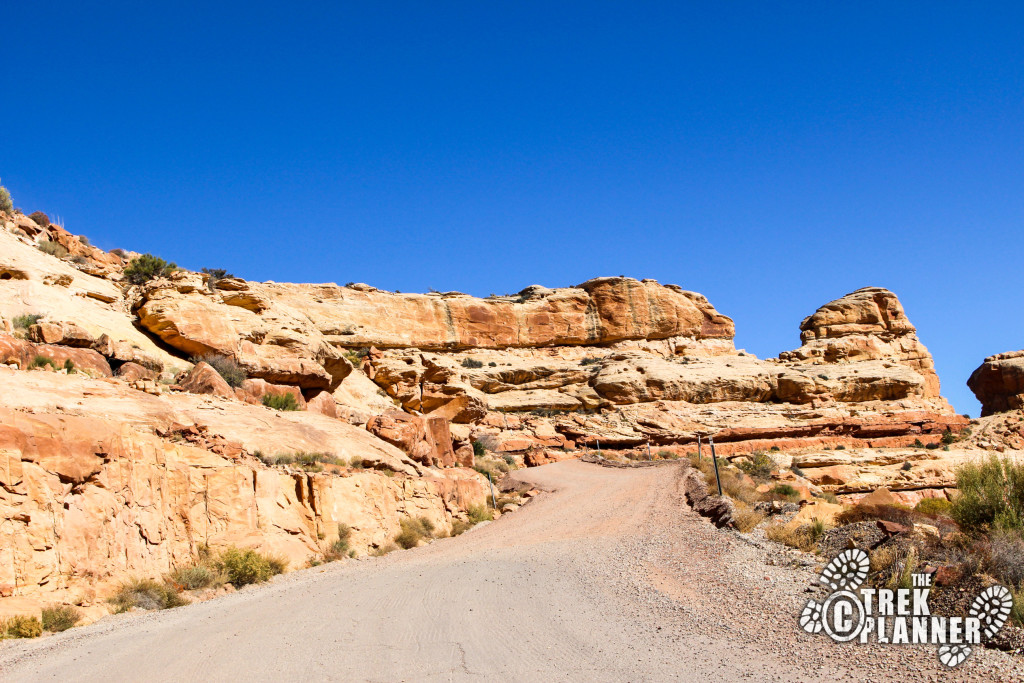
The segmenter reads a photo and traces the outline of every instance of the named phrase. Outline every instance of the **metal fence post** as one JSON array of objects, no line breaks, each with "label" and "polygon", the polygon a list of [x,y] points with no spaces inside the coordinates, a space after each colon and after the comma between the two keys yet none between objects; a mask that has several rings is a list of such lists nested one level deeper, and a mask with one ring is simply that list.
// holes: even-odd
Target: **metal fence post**
[{"label": "metal fence post", "polygon": [[698,433],[698,461],[700,462],[702,459],[702,452],[701,437],[702,435]]},{"label": "metal fence post", "polygon": [[492,507],[497,510],[495,493],[492,479],[490,471],[488,472],[488,479],[492,496]]},{"label": "metal fence post", "polygon": [[723,497],[723,493],[720,478],[719,471],[713,438],[713,436],[709,435],[709,439],[714,467],[719,497]]}]

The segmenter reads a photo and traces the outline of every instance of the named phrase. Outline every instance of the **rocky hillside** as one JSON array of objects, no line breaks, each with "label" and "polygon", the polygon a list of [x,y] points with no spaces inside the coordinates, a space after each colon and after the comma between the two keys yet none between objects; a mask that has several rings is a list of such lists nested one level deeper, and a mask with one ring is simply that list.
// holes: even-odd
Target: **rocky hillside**
[{"label": "rocky hillside", "polygon": [[[961,453],[937,450],[968,425],[943,398],[931,358],[892,291],[867,287],[825,304],[800,324],[800,347],[765,360],[734,349],[734,323],[700,294],[650,280],[598,278],[567,288],[528,287],[517,295],[479,299],[460,293],[398,294],[363,285],[262,283],[180,270],[131,285],[124,270],[137,253],[101,251],[44,218],[0,214],[0,466],[0,612],[18,610],[10,601],[59,599],[88,605],[126,575],[159,575],[207,547],[252,546],[284,554],[297,567],[329,544],[339,521],[353,528],[352,546],[362,552],[385,547],[405,518],[425,517],[445,529],[485,499],[486,481],[479,473],[576,457],[593,449],[646,451],[667,457],[695,451],[698,435],[714,434],[721,454],[735,459],[770,448],[777,460],[802,471],[798,481],[809,495],[859,495],[882,483],[909,496],[940,495],[952,484],[952,466]],[[326,455],[314,468],[278,464],[297,452]]]}]

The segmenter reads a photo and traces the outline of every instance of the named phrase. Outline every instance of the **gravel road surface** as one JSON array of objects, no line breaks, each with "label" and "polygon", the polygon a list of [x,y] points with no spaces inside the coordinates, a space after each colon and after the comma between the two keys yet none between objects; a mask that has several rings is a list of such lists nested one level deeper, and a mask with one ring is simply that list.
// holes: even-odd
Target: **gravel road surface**
[{"label": "gravel road surface", "polygon": [[116,616],[40,640],[0,642],[0,681],[245,681],[316,680],[365,681],[869,681],[1024,680],[1022,661],[992,650],[979,651],[952,673],[939,665],[934,647],[839,644],[798,631],[797,618],[817,573],[807,556],[713,527],[686,507],[680,488],[680,465],[639,469],[613,469],[572,461],[519,471],[516,476],[547,491],[520,510],[458,537],[382,557],[341,562],[301,571],[209,601],[162,612]]}]

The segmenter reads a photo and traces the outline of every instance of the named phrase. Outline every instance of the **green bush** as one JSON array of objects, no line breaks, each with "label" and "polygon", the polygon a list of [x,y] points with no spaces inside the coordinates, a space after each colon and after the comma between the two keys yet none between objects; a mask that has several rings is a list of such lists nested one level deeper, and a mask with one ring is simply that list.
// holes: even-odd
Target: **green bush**
[{"label": "green bush", "polygon": [[2,211],[9,214],[13,212],[13,204],[10,193],[4,186],[0,185],[0,211]]},{"label": "green bush", "polygon": [[433,537],[434,525],[430,520],[424,517],[419,517],[414,519],[404,519],[400,521],[401,528],[401,532],[395,537],[394,542],[401,547],[405,549],[409,549],[417,546],[422,539],[428,539]]},{"label": "green bush", "polygon": [[41,368],[49,365],[55,370],[59,370],[60,366],[53,359],[40,355],[36,355],[30,363],[28,369],[32,369]]},{"label": "green bush", "polygon": [[217,584],[224,583],[216,573],[207,566],[203,564],[197,564],[188,566],[176,568],[168,577],[169,581],[185,590],[195,590],[205,588]]},{"label": "green bush", "polygon": [[931,516],[949,516],[952,504],[947,500],[943,498],[923,498],[914,508],[916,512]]},{"label": "green bush", "polygon": [[941,438],[941,443],[948,446],[956,441],[956,437],[950,429],[946,428],[943,432]]},{"label": "green bush", "polygon": [[291,392],[279,395],[265,394],[262,399],[262,404],[267,407],[281,411],[295,411],[299,410],[299,406],[295,397]]},{"label": "green bush", "polygon": [[42,608],[42,628],[51,632],[61,632],[69,629],[76,625],[81,619],[82,615],[80,611],[74,607],[69,605],[57,605],[56,604]]},{"label": "green bush", "polygon": [[493,520],[493,512],[484,504],[480,504],[476,505],[470,505],[467,509],[468,518],[471,523],[476,524],[485,521]]},{"label": "green bush", "polygon": [[120,613],[136,608],[147,610],[161,610],[181,606],[189,603],[171,584],[150,579],[137,579],[126,582],[120,586],[118,591],[107,600],[115,606],[115,612]]},{"label": "green bush", "polygon": [[236,277],[223,268],[202,268],[201,273],[208,275],[208,289],[212,292],[216,291],[216,286],[219,280]]},{"label": "green bush", "polygon": [[475,439],[472,443],[475,458],[476,457],[481,457],[485,455],[487,451],[483,443]]},{"label": "green bush", "polygon": [[792,485],[781,483],[774,486],[769,493],[772,498],[778,497],[790,500],[795,500],[799,499],[799,493]]},{"label": "green bush", "polygon": [[466,368],[470,368],[474,369],[481,368],[484,366],[483,362],[470,358],[466,358],[462,360],[461,365]]},{"label": "green bush", "polygon": [[581,359],[579,365],[584,366],[595,364],[599,364],[601,361],[601,359],[596,357],[585,357]]},{"label": "green bush", "polygon": [[4,638],[34,638],[38,637],[42,634],[43,628],[41,621],[36,616],[20,615],[16,615],[0,622],[0,635]]},{"label": "green bush", "polygon": [[1007,458],[1001,458],[993,454],[989,459],[967,463],[959,467],[956,474],[958,494],[950,507],[950,515],[964,532],[973,535],[980,535],[993,530],[1014,531],[1024,531],[1024,464],[1018,464]]},{"label": "green bush", "polygon": [[224,550],[220,555],[217,561],[217,568],[225,574],[228,581],[237,587],[268,581],[272,576],[283,573],[288,563],[284,559],[259,553],[253,549],[240,549],[233,546]]},{"label": "green bush", "polygon": [[247,379],[247,374],[234,358],[228,356],[217,354],[203,355],[205,356],[193,357],[189,360],[195,364],[202,362],[207,363],[217,371],[229,386],[234,388],[241,387],[243,382]]},{"label": "green bush", "polygon": [[173,262],[168,263],[162,259],[151,254],[147,253],[131,260],[124,270],[124,279],[131,284],[140,285],[157,278],[165,276],[179,269]]},{"label": "green bush", "polygon": [[65,247],[55,242],[48,240],[43,240],[37,244],[37,249],[44,253],[61,259],[67,257],[69,252]]},{"label": "green bush", "polygon": [[737,466],[745,473],[755,479],[767,479],[778,467],[774,460],[764,451],[757,451],[750,455],[750,460],[746,462],[742,462]]},{"label": "green bush", "polygon": [[352,550],[350,547],[350,541],[352,530],[347,524],[340,523],[337,525],[338,537],[324,554],[324,561],[330,562],[342,559],[342,558],[352,556]]},{"label": "green bush", "polygon": [[26,314],[24,315],[16,316],[13,320],[13,324],[16,329],[26,330],[45,316],[41,314]]}]

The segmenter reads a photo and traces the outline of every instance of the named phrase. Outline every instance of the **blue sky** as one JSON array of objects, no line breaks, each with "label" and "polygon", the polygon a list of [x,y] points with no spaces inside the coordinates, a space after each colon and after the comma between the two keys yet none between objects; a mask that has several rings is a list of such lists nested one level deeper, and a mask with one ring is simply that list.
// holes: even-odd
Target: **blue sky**
[{"label": "blue sky", "polygon": [[865,285],[895,290],[936,361],[945,394],[961,412],[977,415],[979,406],[963,382],[986,355],[1023,347],[1021,243],[1024,212],[1024,51],[1021,47],[1024,7],[1018,3],[472,3],[364,2],[76,3],[40,1],[4,4],[0,176],[21,209],[46,211],[100,246],[150,251],[190,268],[223,267],[253,280],[361,282],[400,291],[457,290],[479,295],[517,291],[529,284],[572,285],[601,274],[650,277],[703,293],[737,324],[737,345],[763,357],[799,346],[798,324],[821,304]]}]

